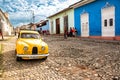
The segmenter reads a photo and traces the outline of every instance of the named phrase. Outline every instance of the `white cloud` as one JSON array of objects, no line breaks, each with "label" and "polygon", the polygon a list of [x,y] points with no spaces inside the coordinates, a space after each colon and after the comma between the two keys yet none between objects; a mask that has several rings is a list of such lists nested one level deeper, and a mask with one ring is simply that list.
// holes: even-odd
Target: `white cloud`
[{"label": "white cloud", "polygon": [[0,2],[3,2],[3,0],[0,0]]},{"label": "white cloud", "polygon": [[16,19],[16,20],[30,18],[28,17],[32,15],[26,12],[16,12],[14,13],[10,13],[10,17],[14,20]]},{"label": "white cloud", "polygon": [[46,3],[46,0],[39,0],[41,4],[42,4]]},{"label": "white cloud", "polygon": [[[22,21],[23,19],[22,24],[24,23],[27,23],[27,21],[30,22],[30,18],[31,19],[33,15],[32,16],[32,11],[34,11],[36,21],[40,21],[40,19],[44,19],[44,18],[49,16],[63,9],[76,2],[80,0],[5,0],[10,3],[6,3],[4,4],[2,9],[9,11],[11,12],[9,12],[10,14],[10,18],[11,22],[16,20],[16,22],[12,22],[15,24],[13,25],[17,25],[21,24],[21,19]],[[2,0],[0,0],[0,6],[2,6],[1,4]]]}]

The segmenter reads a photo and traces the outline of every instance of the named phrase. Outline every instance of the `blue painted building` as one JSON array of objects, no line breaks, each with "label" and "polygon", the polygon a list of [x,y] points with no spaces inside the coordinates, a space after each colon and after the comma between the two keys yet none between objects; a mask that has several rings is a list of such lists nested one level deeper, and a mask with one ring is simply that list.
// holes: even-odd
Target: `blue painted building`
[{"label": "blue painted building", "polygon": [[40,21],[37,25],[37,29],[36,30],[40,31],[38,32],[45,34],[43,33],[48,34],[49,34],[49,21],[47,20],[44,20]]},{"label": "blue painted building", "polygon": [[120,0],[82,0],[70,6],[72,8],[74,8],[74,25],[78,32],[78,35],[82,37],[99,38],[113,39],[120,40]]}]

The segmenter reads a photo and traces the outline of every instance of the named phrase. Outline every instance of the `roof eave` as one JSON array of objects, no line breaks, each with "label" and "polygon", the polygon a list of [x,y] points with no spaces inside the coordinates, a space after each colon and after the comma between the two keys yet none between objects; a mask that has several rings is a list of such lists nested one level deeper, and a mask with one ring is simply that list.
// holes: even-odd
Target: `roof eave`
[{"label": "roof eave", "polygon": [[97,0],[82,0],[84,1],[80,1],[72,5],[70,5],[70,8],[78,8],[79,7],[90,3],[95,1]]},{"label": "roof eave", "polygon": [[46,18],[50,18],[61,13],[70,9],[72,9],[72,7],[68,7],[64,9],[48,17]]}]

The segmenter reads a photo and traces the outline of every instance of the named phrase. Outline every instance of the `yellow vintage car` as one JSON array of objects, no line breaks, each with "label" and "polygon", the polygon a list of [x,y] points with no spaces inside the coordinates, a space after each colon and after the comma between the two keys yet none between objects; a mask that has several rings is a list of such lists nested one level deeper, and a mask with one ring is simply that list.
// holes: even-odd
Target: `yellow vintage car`
[{"label": "yellow vintage car", "polygon": [[48,47],[47,43],[46,43],[41,39],[40,35],[37,31],[25,30],[21,30],[18,35],[18,38],[16,42],[16,51],[15,49],[16,56],[16,60],[19,61],[22,59],[47,59],[48,55],[49,55],[48,52]]}]

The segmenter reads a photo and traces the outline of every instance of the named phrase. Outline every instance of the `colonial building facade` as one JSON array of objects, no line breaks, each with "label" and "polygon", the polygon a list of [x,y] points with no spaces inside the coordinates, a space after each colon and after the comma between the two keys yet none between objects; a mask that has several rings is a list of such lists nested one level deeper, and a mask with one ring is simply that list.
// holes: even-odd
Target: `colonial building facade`
[{"label": "colonial building facade", "polygon": [[120,4],[120,0],[82,0],[70,6],[72,8],[74,8],[74,19],[75,27],[77,30],[79,36],[82,37],[96,38],[109,39],[120,40],[120,6],[119,8]]},{"label": "colonial building facade", "polygon": [[44,32],[49,31],[49,21],[47,20],[41,20],[40,22],[36,23],[37,28],[36,29],[37,31]]},{"label": "colonial building facade", "polygon": [[74,27],[74,9],[67,7],[69,8],[64,8],[66,9],[62,10],[59,12],[48,17],[49,23],[49,28],[50,34],[64,34],[65,30],[68,32],[70,31],[70,27]]},{"label": "colonial building facade", "polygon": [[10,22],[8,18],[8,14],[7,13],[3,13],[1,9],[0,10],[0,17],[4,27],[3,27],[2,31],[3,29],[3,35],[11,35],[12,31],[13,31],[13,27]]}]

